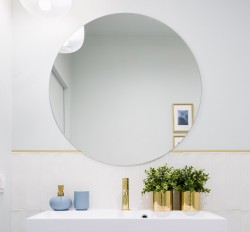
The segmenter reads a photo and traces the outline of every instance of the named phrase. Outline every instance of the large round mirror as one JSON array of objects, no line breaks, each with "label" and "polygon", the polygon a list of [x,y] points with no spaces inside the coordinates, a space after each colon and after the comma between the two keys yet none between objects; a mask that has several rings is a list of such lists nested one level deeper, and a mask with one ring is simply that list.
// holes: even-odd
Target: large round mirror
[{"label": "large round mirror", "polygon": [[140,164],[154,160],[166,154],[176,146],[188,133],[197,115],[201,94],[201,85],[200,74],[194,57],[185,43],[174,31],[164,24],[152,18],[136,14],[121,13],[101,17],[85,25],[85,37],[83,45],[77,52],[64,54],[59,53],[54,64],[50,80],[50,102],[55,119],[59,127],[69,141],[84,154],[94,159],[105,163],[117,165],[131,165]]}]

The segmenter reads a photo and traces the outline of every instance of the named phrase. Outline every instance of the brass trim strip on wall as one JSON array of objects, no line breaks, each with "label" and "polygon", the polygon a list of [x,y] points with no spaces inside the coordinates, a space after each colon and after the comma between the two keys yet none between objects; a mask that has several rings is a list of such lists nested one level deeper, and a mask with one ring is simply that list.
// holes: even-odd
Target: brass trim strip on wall
[{"label": "brass trim strip on wall", "polygon": [[[169,152],[175,153],[194,152],[215,153],[227,152],[234,153],[232,152],[238,153],[236,152],[243,153],[250,153],[250,150],[173,150]],[[82,152],[79,150],[12,150],[12,152],[20,153],[29,152],[59,152],[57,153],[64,152],[69,152],[67,153],[74,152]]]},{"label": "brass trim strip on wall", "polygon": [[220,153],[225,152],[232,153],[236,152],[235,153],[239,152],[240,154],[240,152],[244,153],[245,151],[245,153],[250,152],[250,150],[172,150],[171,152],[177,153],[192,152],[197,152],[212,153]]},{"label": "brass trim strip on wall", "polygon": [[12,152],[18,152],[16,153],[21,152],[19,153],[28,152],[35,152],[33,153],[38,152],[59,152],[57,153],[64,152],[70,152],[68,153],[73,152],[82,152],[78,150],[12,150]]}]

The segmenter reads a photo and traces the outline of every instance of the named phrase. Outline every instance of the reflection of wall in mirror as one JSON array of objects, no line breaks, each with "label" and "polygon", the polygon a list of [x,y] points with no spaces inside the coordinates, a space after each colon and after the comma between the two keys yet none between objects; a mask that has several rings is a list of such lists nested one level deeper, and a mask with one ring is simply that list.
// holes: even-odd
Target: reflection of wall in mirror
[{"label": "reflection of wall in mirror", "polygon": [[[168,44],[165,43],[166,39],[161,37],[145,38],[141,38],[135,41],[130,38],[117,38],[97,36],[93,36],[85,39],[84,51],[76,53],[74,57],[74,64],[76,69],[74,77],[73,88],[89,84],[90,88],[84,87],[82,91],[74,91],[72,98],[74,103],[79,105],[71,108],[78,110],[72,113],[74,125],[72,125],[72,141],[77,141],[79,145],[84,139],[89,146],[95,147],[95,153],[101,156],[96,159],[103,159],[103,152],[102,148],[107,143],[111,143],[105,140],[105,135],[101,136],[100,146],[92,145],[95,134],[82,136],[79,131],[86,129],[91,133],[95,131],[112,131],[113,124],[117,125],[117,120],[106,118],[105,121],[106,125],[110,124],[109,130],[105,128],[103,123],[97,120],[97,124],[90,127],[92,118],[101,114],[105,117],[107,109],[114,115],[120,115],[121,114],[130,116],[131,113],[141,115],[138,119],[136,126],[142,134],[132,133],[127,130],[132,126],[126,119],[122,119],[124,123],[119,126],[127,137],[123,137],[122,141],[128,141],[125,145],[116,141],[111,145],[114,149],[114,157],[121,153],[120,149],[125,151],[128,144],[133,144],[136,140],[139,144],[145,135],[147,131],[151,131],[155,138],[145,139],[147,146],[142,140],[141,144],[146,149],[140,152],[146,155],[150,149],[153,154],[163,155],[167,152],[172,149],[172,121],[171,106],[173,102],[193,102],[198,108],[200,97],[200,78],[196,63],[192,55],[182,41],[175,38],[168,38]],[[91,97],[92,101],[92,112],[88,117],[86,113],[84,115],[84,107],[78,107],[90,104],[84,101],[94,93],[96,95]],[[109,99],[105,93],[111,94],[116,93],[116,99],[114,99],[112,104],[108,104]],[[130,155],[137,156],[130,149],[123,159],[128,159]],[[157,87],[160,81],[162,88],[151,96],[150,95]],[[112,105],[121,106],[123,103],[123,108],[116,112]],[[124,86],[117,91],[115,86],[120,84]],[[127,91],[126,99],[119,94]],[[85,125],[80,123],[83,117],[86,121]],[[154,118],[157,113],[157,120],[151,121]],[[102,104],[98,104],[98,99],[101,99]],[[152,146],[158,142],[157,148]],[[134,53],[131,57],[131,49]],[[133,82],[132,86],[128,84]],[[98,86],[97,82],[101,82]]]},{"label": "reflection of wall in mirror", "polygon": [[[67,138],[70,137],[71,129],[71,122],[70,124],[71,118],[71,106],[70,101],[71,97],[72,81],[73,70],[72,69],[72,55],[70,54],[64,55],[66,54],[62,54],[58,55],[55,61],[52,71],[52,73],[55,73],[57,77],[63,86],[64,88],[64,100],[63,98],[64,104],[64,123],[65,127],[64,129],[64,133]],[[51,102],[51,93],[53,92],[52,87],[50,84],[50,104]],[[53,110],[52,111],[54,115],[56,121],[57,121],[57,117],[55,115],[53,106],[51,105]]]},{"label": "reflection of wall in mirror", "polygon": [[63,133],[65,134],[65,100],[64,102],[65,89],[63,84],[59,77],[55,72],[51,72],[50,81],[50,87],[52,91],[50,91],[50,100],[51,108],[53,109],[53,113],[56,120],[58,126],[62,132]]},{"label": "reflection of wall in mirror", "polygon": [[[198,108],[200,100],[201,87],[199,70],[193,56],[188,48],[179,37],[149,36],[121,36],[89,35],[87,31],[83,47],[75,53],[68,55],[59,54],[56,59],[55,66],[62,76],[65,71],[67,76],[72,78],[68,81],[70,86],[70,127],[71,133],[65,136],[80,150],[84,150],[86,155],[95,154],[94,159],[109,163],[122,164],[130,164],[141,163],[156,159],[170,151],[173,147],[172,128],[172,117],[171,106],[173,102],[193,102]],[[109,159],[104,160],[106,149],[110,155]],[[137,158],[134,162],[128,161]]]}]

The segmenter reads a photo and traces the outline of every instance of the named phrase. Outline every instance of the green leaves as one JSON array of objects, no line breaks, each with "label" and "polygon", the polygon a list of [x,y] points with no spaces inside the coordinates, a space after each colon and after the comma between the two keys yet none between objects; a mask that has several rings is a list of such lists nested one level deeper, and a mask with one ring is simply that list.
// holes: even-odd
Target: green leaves
[{"label": "green leaves", "polygon": [[204,187],[209,178],[209,174],[205,173],[204,170],[205,169],[197,169],[192,166],[185,166],[185,168],[181,169],[176,169],[177,175],[178,176],[176,185],[175,190],[184,192],[185,191],[208,192],[206,193],[210,192],[210,189]]},{"label": "green leaves", "polygon": [[175,171],[173,167],[168,168],[167,164],[162,166],[157,169],[150,167],[150,169],[149,170],[145,170],[146,175],[147,173],[147,178],[143,180],[144,186],[142,193],[143,194],[145,194],[147,192],[155,191],[158,192],[165,192],[171,190],[173,190],[175,182],[176,177],[175,176]]},{"label": "green leaves", "polygon": [[172,167],[168,167],[166,163],[165,165],[161,166],[157,169],[150,167],[149,170],[145,170],[146,175],[147,173],[147,178],[143,180],[144,186],[142,193],[143,195],[147,192],[165,192],[170,190],[183,191],[209,192],[211,190],[204,187],[204,186],[209,178],[209,174],[206,174],[203,169],[197,169],[192,166],[186,166],[182,169],[175,169]]}]

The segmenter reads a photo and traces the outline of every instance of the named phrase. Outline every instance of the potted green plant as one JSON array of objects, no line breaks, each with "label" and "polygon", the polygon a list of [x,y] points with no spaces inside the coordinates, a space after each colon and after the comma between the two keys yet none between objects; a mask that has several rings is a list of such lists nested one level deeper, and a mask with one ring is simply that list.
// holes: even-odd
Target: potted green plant
[{"label": "potted green plant", "polygon": [[176,184],[176,178],[177,178],[175,170],[173,167],[168,167],[166,163],[165,165],[158,167],[157,169],[150,167],[149,170],[145,170],[147,177],[143,180],[144,186],[143,191],[142,189],[142,194],[144,194],[148,192],[153,192],[153,209],[156,211],[167,211],[172,210],[173,200],[173,190]]},{"label": "potted green plant", "polygon": [[209,178],[209,174],[205,173],[205,169],[197,169],[192,166],[185,166],[185,168],[181,169],[177,169],[175,170],[176,184],[174,188],[174,190],[181,192],[181,209],[185,211],[190,211],[199,210],[200,208],[200,193],[202,192],[206,193],[210,192],[210,189],[206,188],[205,185]]}]

